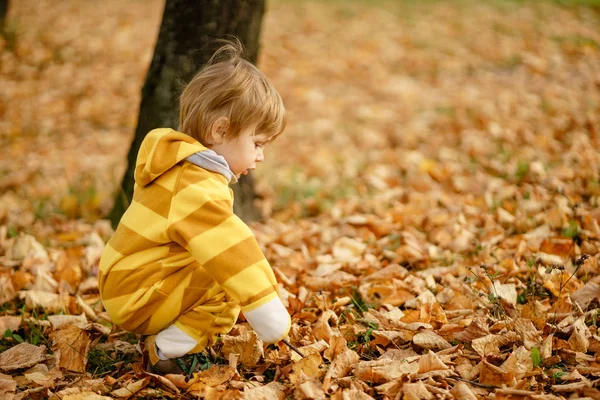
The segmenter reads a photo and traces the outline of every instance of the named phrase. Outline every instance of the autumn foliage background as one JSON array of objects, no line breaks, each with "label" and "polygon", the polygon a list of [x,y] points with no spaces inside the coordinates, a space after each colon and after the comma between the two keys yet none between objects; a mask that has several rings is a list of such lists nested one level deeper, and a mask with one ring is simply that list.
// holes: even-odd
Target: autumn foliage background
[{"label": "autumn foliage background", "polygon": [[600,238],[600,12],[594,2],[510,1],[402,2],[272,1],[264,18],[259,65],[282,94],[290,116],[286,133],[266,149],[267,160],[257,172],[258,205],[266,220],[252,226],[275,270],[294,322],[289,340],[306,356],[302,359],[283,344],[264,346],[243,321],[214,348],[187,361],[204,369],[189,376],[154,376],[142,372],[134,338],[111,324],[100,303],[95,277],[102,248],[112,231],[106,217],[125,166],[125,157],[135,128],[141,89],[161,18],[162,1],[46,1],[14,0],[0,39],[0,395],[7,399],[163,398],[346,399],[445,398],[546,399],[600,396],[600,339],[597,328],[600,288],[598,265]]}]

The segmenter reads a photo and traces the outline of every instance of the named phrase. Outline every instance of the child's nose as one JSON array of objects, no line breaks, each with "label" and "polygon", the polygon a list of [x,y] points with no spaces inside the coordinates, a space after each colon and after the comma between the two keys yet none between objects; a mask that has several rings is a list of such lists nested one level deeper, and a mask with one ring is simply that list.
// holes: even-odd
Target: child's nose
[{"label": "child's nose", "polygon": [[264,161],[264,150],[261,148],[256,158],[256,162],[260,162]]}]

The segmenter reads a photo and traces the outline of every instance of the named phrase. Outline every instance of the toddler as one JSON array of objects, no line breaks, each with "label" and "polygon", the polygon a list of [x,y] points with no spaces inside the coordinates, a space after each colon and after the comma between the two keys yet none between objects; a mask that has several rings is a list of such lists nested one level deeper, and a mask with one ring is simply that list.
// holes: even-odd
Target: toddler
[{"label": "toddler", "polygon": [[155,373],[181,373],[175,359],[189,353],[198,353],[215,342],[218,334],[228,333],[236,322],[240,310],[261,339],[268,343],[277,342],[287,336],[291,323],[289,314],[278,295],[276,279],[251,230],[233,212],[233,193],[228,185],[255,168],[264,158],[264,146],[280,135],[285,128],[285,109],[280,96],[261,71],[241,57],[242,49],[240,43],[226,43],[184,89],[180,99],[180,122],[178,131],[162,128],[149,132],[141,145],[137,158],[133,199],[104,250],[100,263],[99,286],[104,307],[115,323],[127,331],[147,336],[142,344],[148,361],[145,367]]}]

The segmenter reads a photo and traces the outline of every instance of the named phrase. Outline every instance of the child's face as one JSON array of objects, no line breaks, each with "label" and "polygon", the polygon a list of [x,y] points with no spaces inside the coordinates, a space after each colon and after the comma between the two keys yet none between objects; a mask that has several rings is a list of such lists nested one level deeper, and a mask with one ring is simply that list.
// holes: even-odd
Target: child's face
[{"label": "child's face", "polygon": [[234,173],[238,179],[241,175],[246,175],[251,170],[255,169],[258,162],[262,162],[264,158],[263,148],[268,139],[266,135],[256,134],[253,126],[242,131],[238,137],[225,137],[219,144],[213,144],[210,148],[220,155],[224,157],[233,173]]}]

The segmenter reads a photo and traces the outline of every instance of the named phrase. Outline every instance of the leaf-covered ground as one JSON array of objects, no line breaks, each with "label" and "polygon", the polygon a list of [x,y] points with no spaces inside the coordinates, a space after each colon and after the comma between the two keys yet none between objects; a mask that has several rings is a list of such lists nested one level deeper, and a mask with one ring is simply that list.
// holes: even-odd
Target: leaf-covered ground
[{"label": "leaf-covered ground", "polygon": [[243,321],[208,352],[185,359],[189,367],[200,367],[203,372],[163,377],[143,373],[135,345],[137,338],[113,326],[101,306],[95,278],[99,257],[112,229],[101,217],[109,211],[136,121],[139,95],[163,9],[160,1],[103,2],[15,0],[0,39],[0,383],[0,398],[102,399],[106,398],[333,399],[548,399],[600,397],[600,334],[597,330],[600,302],[599,252],[600,240],[600,14],[597,8],[550,2],[319,2],[272,1],[263,24],[261,66],[281,92],[290,114],[287,132],[267,149],[267,160],[257,174],[264,223],[252,225],[281,283],[281,292],[294,318],[289,340],[304,355],[303,359],[284,344],[264,346]]}]

